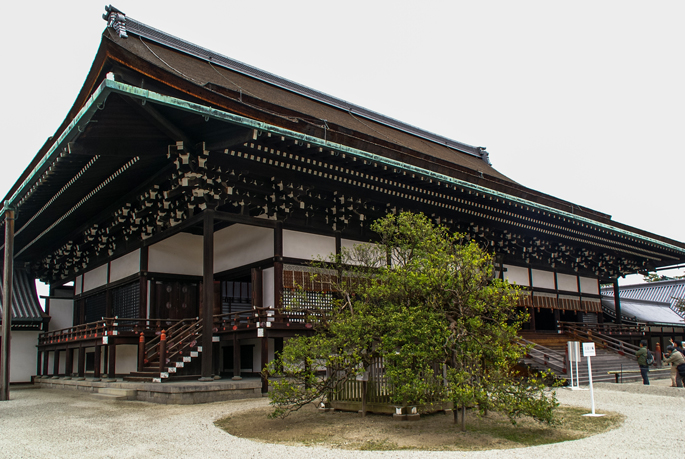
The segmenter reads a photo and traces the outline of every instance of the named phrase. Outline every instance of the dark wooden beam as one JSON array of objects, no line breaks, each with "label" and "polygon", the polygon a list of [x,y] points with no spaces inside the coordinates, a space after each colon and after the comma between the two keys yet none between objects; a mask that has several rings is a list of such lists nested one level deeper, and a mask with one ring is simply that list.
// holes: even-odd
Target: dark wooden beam
[{"label": "dark wooden beam", "polygon": [[245,143],[246,142],[253,140],[254,134],[253,129],[247,128],[239,128],[235,127],[231,129],[224,130],[216,135],[216,140],[208,139],[205,140],[205,149],[209,151],[222,151]]},{"label": "dark wooden beam", "polygon": [[270,220],[242,215],[225,212],[216,212],[214,217],[216,221],[221,221],[225,222],[245,224],[245,225],[262,227],[269,228],[277,228],[278,221],[274,220]]},{"label": "dark wooden beam", "polygon": [[144,103],[139,99],[131,97],[123,97],[124,100],[131,106],[145,119],[156,127],[173,141],[183,141],[185,147],[188,148],[192,147],[195,143],[187,133],[169,120],[149,103]]}]

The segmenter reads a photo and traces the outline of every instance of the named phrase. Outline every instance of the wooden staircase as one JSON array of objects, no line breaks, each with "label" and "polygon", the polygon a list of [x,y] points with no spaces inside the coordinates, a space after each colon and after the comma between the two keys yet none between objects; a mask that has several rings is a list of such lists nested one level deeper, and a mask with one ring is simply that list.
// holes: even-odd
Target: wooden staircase
[{"label": "wooden staircase", "polygon": [[[569,384],[571,375],[566,355],[567,341],[590,341],[589,337],[580,337],[575,334],[565,333],[544,333],[522,332],[523,341],[536,344],[524,359],[523,363],[532,369],[544,371],[550,369],[554,372],[558,379],[567,379]],[[620,352],[604,345],[603,335],[596,333],[589,335],[596,344],[596,356],[592,358],[592,382],[616,382],[616,376],[607,372],[614,371],[631,373],[623,373],[619,376],[620,382],[630,382],[641,381],[641,376],[639,372],[634,372],[639,369],[634,357],[625,352]],[[582,358],[578,365],[578,373],[581,386],[589,384],[588,366],[586,358]],[[667,372],[650,372],[650,379],[659,379],[665,377],[669,377]],[[573,366],[574,380],[578,378],[574,362]]]},{"label": "wooden staircase", "polygon": [[187,379],[199,379],[201,363],[199,358],[202,351],[201,341],[202,337],[202,321],[197,319],[181,320],[146,343],[142,368],[123,378],[127,381],[152,382],[177,381]]}]

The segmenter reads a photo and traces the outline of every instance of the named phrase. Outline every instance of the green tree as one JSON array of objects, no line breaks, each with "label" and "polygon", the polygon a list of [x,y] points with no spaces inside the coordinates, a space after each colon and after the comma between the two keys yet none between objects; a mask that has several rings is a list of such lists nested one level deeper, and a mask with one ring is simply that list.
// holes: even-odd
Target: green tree
[{"label": "green tree", "polygon": [[291,307],[302,310],[315,325],[316,335],[289,340],[280,356],[267,367],[267,376],[283,376],[272,381],[271,403],[275,408],[274,415],[284,416],[309,402],[326,397],[366,369],[374,358],[383,357],[386,378],[392,387],[392,404],[419,405],[449,399],[456,407],[476,406],[482,413],[489,409],[503,412],[513,421],[524,414],[549,423],[553,422],[553,410],[557,405],[554,393],[548,394],[541,378],[525,378],[515,373],[514,368],[526,350],[516,343],[521,322],[527,318],[517,310],[518,292],[516,288],[495,276],[493,257],[476,244],[433,224],[422,214],[401,213],[378,220],[370,228],[379,235],[376,243],[355,246],[319,266],[319,275],[333,278],[339,298],[329,310],[318,309],[308,305],[305,297]]}]

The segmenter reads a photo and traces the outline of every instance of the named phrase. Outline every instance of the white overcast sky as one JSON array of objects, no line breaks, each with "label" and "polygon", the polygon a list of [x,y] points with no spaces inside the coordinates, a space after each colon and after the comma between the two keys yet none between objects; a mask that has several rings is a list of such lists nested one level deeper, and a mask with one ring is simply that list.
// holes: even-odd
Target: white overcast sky
[{"label": "white overcast sky", "polygon": [[[168,1],[118,0],[113,4],[130,17],[181,38],[291,80],[464,143],[487,147],[494,168],[525,186],[612,215],[613,220],[681,241],[685,240],[685,214],[682,208],[682,180],[684,168],[685,66],[683,47],[685,43],[685,1],[586,1],[356,1]],[[54,134],[75,99],[95,55],[105,23],[101,18],[105,3],[91,0],[71,0],[63,2],[14,1],[3,7],[5,20],[0,28],[3,148],[5,160],[0,170],[0,193],[3,197],[48,137]]]}]

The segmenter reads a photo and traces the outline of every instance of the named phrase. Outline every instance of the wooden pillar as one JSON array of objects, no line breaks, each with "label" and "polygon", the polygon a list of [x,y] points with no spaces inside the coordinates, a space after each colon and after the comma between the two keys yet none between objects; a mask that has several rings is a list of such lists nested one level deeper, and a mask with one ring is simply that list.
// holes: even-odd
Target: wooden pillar
[{"label": "wooden pillar", "polygon": [[[264,334],[265,336],[261,338],[261,366],[260,371],[263,372],[268,362],[268,356],[269,358],[268,350],[269,352],[268,339],[266,329],[264,329]],[[263,374],[261,375],[262,381],[262,392],[263,394],[268,392],[268,379]]]},{"label": "wooden pillar", "polygon": [[283,277],[283,227],[282,222],[277,222],[274,232],[274,307],[279,313],[282,309]]},{"label": "wooden pillar", "polygon": [[148,275],[147,277],[149,254],[147,246],[140,248],[140,276],[139,283],[140,281],[139,290],[139,318],[144,318],[149,319],[148,314]]},{"label": "wooden pillar", "polygon": [[110,336],[108,343],[108,379],[116,379],[116,346],[114,342],[113,336]]},{"label": "wooden pillar", "polygon": [[240,339],[239,341],[236,331],[233,334],[233,368],[233,380],[239,380],[243,378],[240,375],[241,368],[240,353]]},{"label": "wooden pillar", "polygon": [[535,309],[532,305],[530,308],[530,329],[531,331],[535,331],[536,330],[535,319]]},{"label": "wooden pillar", "polygon": [[59,349],[54,351],[53,368],[53,376],[58,376],[59,374],[60,353]]},{"label": "wooden pillar", "polygon": [[73,372],[73,363],[74,349],[72,348],[67,348],[66,351],[65,372],[65,376],[70,377],[72,376]]},{"label": "wooden pillar", "polygon": [[78,366],[77,374],[79,378],[81,378],[85,377],[85,367],[86,351],[85,347],[79,347]]},{"label": "wooden pillar", "polygon": [[214,247],[214,211],[209,209],[205,211],[203,229],[203,297],[202,338],[201,381],[212,381],[213,345],[212,346],[213,329],[214,285],[213,263]]},{"label": "wooden pillar", "polygon": [[98,344],[98,345],[95,346],[94,363],[94,370],[93,377],[98,380],[101,376],[101,364],[102,346]]},{"label": "wooden pillar", "polygon": [[613,283],[614,299],[615,310],[616,314],[616,318],[615,323],[618,324],[622,324],[622,316],[620,304],[619,291],[618,281],[616,278]]},{"label": "wooden pillar", "polygon": [[10,368],[10,352],[11,330],[12,304],[13,263],[14,251],[14,210],[10,205],[9,201],[5,201],[4,205],[5,211],[5,245],[4,258],[2,303],[3,307],[2,316],[2,337],[0,343],[0,401],[5,401],[9,400]]},{"label": "wooden pillar", "polygon": [[36,363],[37,361],[36,374],[37,376],[41,376],[42,374],[42,367],[41,360],[43,353],[39,350],[37,350],[37,358]]},{"label": "wooden pillar", "polygon": [[48,352],[47,350],[43,352],[43,360],[42,364],[43,366],[42,375],[44,376],[48,376],[49,360],[49,350]]},{"label": "wooden pillar", "polygon": [[112,301],[112,292],[109,288],[105,292],[105,317],[107,318],[111,318],[115,315],[113,310]]},{"label": "wooden pillar", "polygon": [[560,319],[560,310],[558,309],[554,309],[553,311],[555,323],[556,330],[559,331],[560,329],[559,325]]},{"label": "wooden pillar", "polygon": [[336,231],[335,236],[335,252],[336,256],[340,256],[341,254],[342,248],[341,233]]}]

